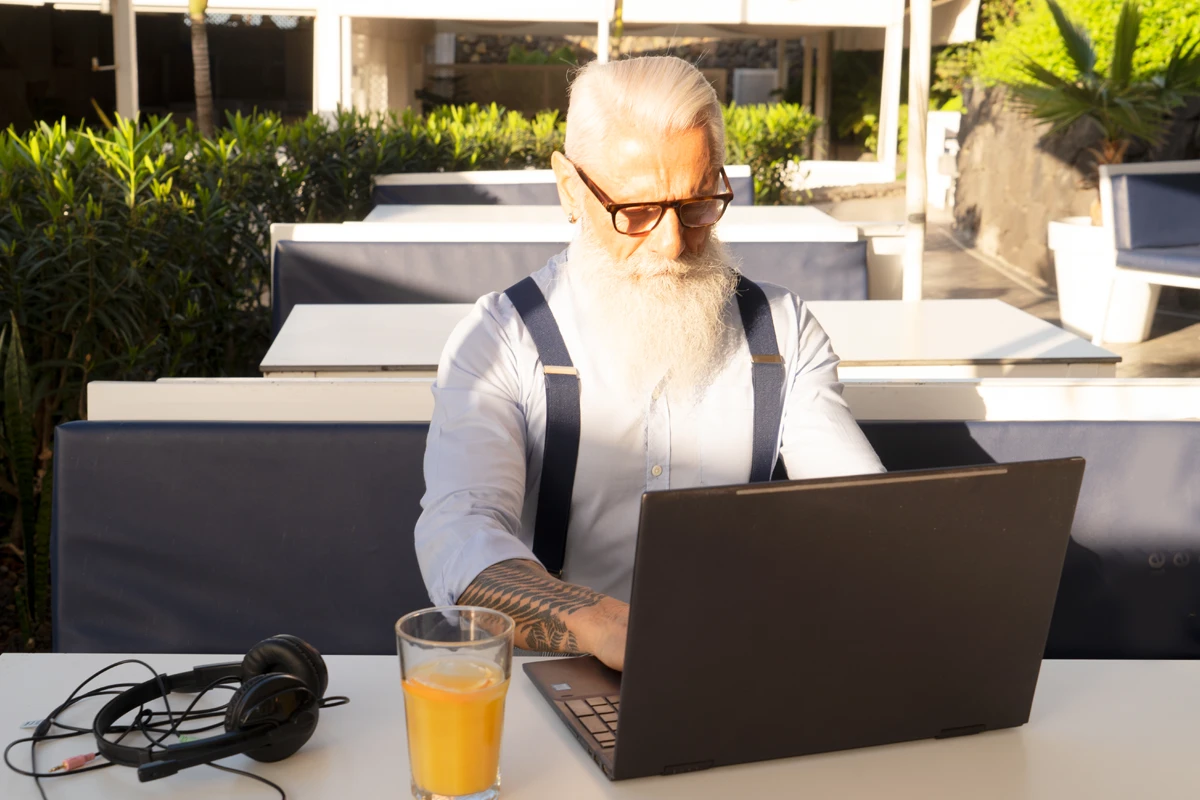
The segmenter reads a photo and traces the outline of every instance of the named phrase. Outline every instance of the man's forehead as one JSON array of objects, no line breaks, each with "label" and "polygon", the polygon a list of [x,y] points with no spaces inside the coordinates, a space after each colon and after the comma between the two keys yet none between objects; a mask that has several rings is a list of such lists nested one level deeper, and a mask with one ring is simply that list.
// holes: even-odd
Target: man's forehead
[{"label": "man's forehead", "polygon": [[616,202],[635,202],[639,200],[680,199],[712,190],[716,176],[707,132],[700,127],[666,137],[654,138],[629,129],[613,132],[601,152],[591,175]]}]

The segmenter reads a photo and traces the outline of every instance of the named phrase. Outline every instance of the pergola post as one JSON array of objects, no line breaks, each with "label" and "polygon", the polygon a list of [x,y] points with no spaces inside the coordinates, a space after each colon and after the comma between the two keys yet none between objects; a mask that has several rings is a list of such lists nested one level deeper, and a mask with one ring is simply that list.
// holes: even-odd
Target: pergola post
[{"label": "pergola post", "polygon": [[886,27],[883,60],[881,109],[880,113],[877,160],[887,166],[894,178],[897,170],[897,159],[901,89],[904,22],[903,18]]},{"label": "pergola post", "polygon": [[830,122],[832,78],[831,74],[832,64],[833,34],[831,30],[821,34],[817,54],[815,100],[814,113],[823,121],[817,132],[814,149],[814,160],[828,160],[831,155],[831,126]]},{"label": "pergola post", "polygon": [[339,66],[340,83],[339,90],[339,102],[342,107],[348,110],[354,108],[353,81],[353,25],[352,18],[348,16],[341,16],[340,21],[339,40],[340,38],[339,53],[340,57]]},{"label": "pergola post", "polygon": [[596,48],[597,62],[606,63],[610,60],[611,38],[611,27],[615,10],[614,0],[598,0],[599,12],[599,17],[597,25],[597,44]]},{"label": "pergola post", "polygon": [[435,93],[453,99],[455,86],[455,74],[452,66],[456,60],[457,35],[452,32],[438,32],[434,34],[433,47],[433,60],[432,81],[431,85]]},{"label": "pergola post", "polygon": [[113,30],[114,54],[117,112],[123,117],[129,119],[136,118],[139,112],[137,56],[136,19],[132,0],[111,0],[111,10]]},{"label": "pergola post", "polygon": [[780,38],[777,42],[777,86],[781,93],[779,98],[783,100],[783,94],[787,92],[789,73],[789,62],[787,52],[787,40]]},{"label": "pergola post", "polygon": [[815,113],[813,102],[813,94],[815,59],[815,36],[810,35],[802,39],[803,68],[802,79],[802,103],[811,113]]},{"label": "pergola post", "polygon": [[911,0],[910,10],[909,85],[909,115],[906,176],[907,231],[904,264],[902,299],[906,301],[920,300],[923,292],[923,260],[925,243],[927,194],[926,147],[930,78],[932,0]]},{"label": "pergola post", "polygon": [[341,74],[342,64],[342,46],[341,17],[335,13],[319,11],[313,22],[314,50],[313,59],[313,112],[335,112],[341,100],[342,82]]}]

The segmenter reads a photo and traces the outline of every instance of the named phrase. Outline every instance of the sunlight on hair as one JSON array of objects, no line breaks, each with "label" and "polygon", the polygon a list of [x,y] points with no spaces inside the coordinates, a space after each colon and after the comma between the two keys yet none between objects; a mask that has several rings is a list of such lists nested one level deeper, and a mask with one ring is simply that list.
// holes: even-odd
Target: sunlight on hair
[{"label": "sunlight on hair", "polygon": [[607,63],[593,61],[580,70],[571,85],[565,146],[566,155],[574,162],[586,168],[595,164],[605,147],[607,137],[617,131],[632,129],[640,134],[659,139],[690,128],[704,127],[708,130],[715,168],[722,163],[725,148],[722,109],[714,89],[695,66],[674,56],[636,57]]}]

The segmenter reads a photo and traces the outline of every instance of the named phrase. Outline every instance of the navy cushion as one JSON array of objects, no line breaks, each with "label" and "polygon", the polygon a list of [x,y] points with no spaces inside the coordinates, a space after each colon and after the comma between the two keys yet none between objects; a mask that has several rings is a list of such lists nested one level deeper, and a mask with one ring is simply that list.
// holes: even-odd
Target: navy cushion
[{"label": "navy cushion", "polygon": [[[273,266],[272,307],[273,334],[277,334],[295,304],[412,303],[472,303],[488,292],[500,292],[535,271],[566,246],[562,243],[460,243],[314,242],[289,240],[276,243]],[[776,243],[728,243],[749,278],[780,284],[808,300],[862,300],[867,298],[866,241],[848,242]]]},{"label": "navy cushion", "polygon": [[[1143,248],[1118,251],[1117,264],[1126,268],[1179,275],[1188,275],[1200,277],[1200,244],[1191,246]],[[1199,217],[1195,225],[1200,226]]]},{"label": "navy cushion", "polygon": [[1200,245],[1200,171],[1189,173],[1116,175],[1112,177],[1114,223],[1117,249],[1122,250]]},{"label": "navy cushion", "polygon": [[473,303],[486,293],[503,290],[538,269],[566,246],[561,243],[399,243],[377,242],[360,243],[280,241],[276,244],[273,267],[272,297],[272,335],[277,334],[293,307],[298,304],[413,303]]},{"label": "navy cushion", "polygon": [[924,468],[1081,456],[1087,460],[1072,536],[1047,648],[1048,657],[1143,658],[1200,658],[1200,483],[1200,421],[1158,422],[1066,422],[867,422],[861,426],[889,470]]},{"label": "navy cushion", "polygon": [[77,422],[60,426],[56,433],[52,552],[52,584],[55,649],[61,652],[135,652],[240,653],[273,633],[296,634],[328,653],[395,654],[394,622],[404,613],[430,605],[415,557],[413,532],[424,487],[422,466],[427,424],[326,424],[190,422]]},{"label": "navy cushion", "polygon": [[439,184],[397,185],[393,184],[375,185],[372,190],[372,201],[374,205],[556,205],[559,201],[556,183],[519,183],[515,184]]},{"label": "navy cushion", "polygon": [[[52,587],[56,649],[62,651],[235,653],[274,632],[292,632],[333,653],[394,653],[392,625],[401,614],[429,604],[414,556],[412,535],[423,490],[422,462],[426,424],[79,422],[61,426],[56,433]],[[889,470],[910,469],[1082,456],[1087,465],[1046,652],[1049,657],[1130,658],[1198,658],[1200,648],[1200,421],[1179,422],[869,422],[861,426]]]},{"label": "navy cushion", "polygon": [[[556,183],[435,184],[431,183],[414,185],[378,184],[372,188],[372,201],[374,205],[449,205],[472,204],[518,205],[559,205],[559,199]],[[730,182],[735,194],[733,205],[753,205],[753,182],[750,176],[730,178]]]}]

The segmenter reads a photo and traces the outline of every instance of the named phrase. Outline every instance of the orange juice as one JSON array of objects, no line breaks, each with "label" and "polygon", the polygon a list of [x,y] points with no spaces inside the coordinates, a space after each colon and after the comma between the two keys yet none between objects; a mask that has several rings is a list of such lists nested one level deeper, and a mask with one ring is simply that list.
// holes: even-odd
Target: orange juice
[{"label": "orange juice", "polygon": [[508,683],[499,665],[467,656],[449,656],[414,667],[403,682],[405,701],[410,762],[415,785],[425,791],[440,795],[458,796],[481,792],[493,786],[497,778],[505,696]]}]

